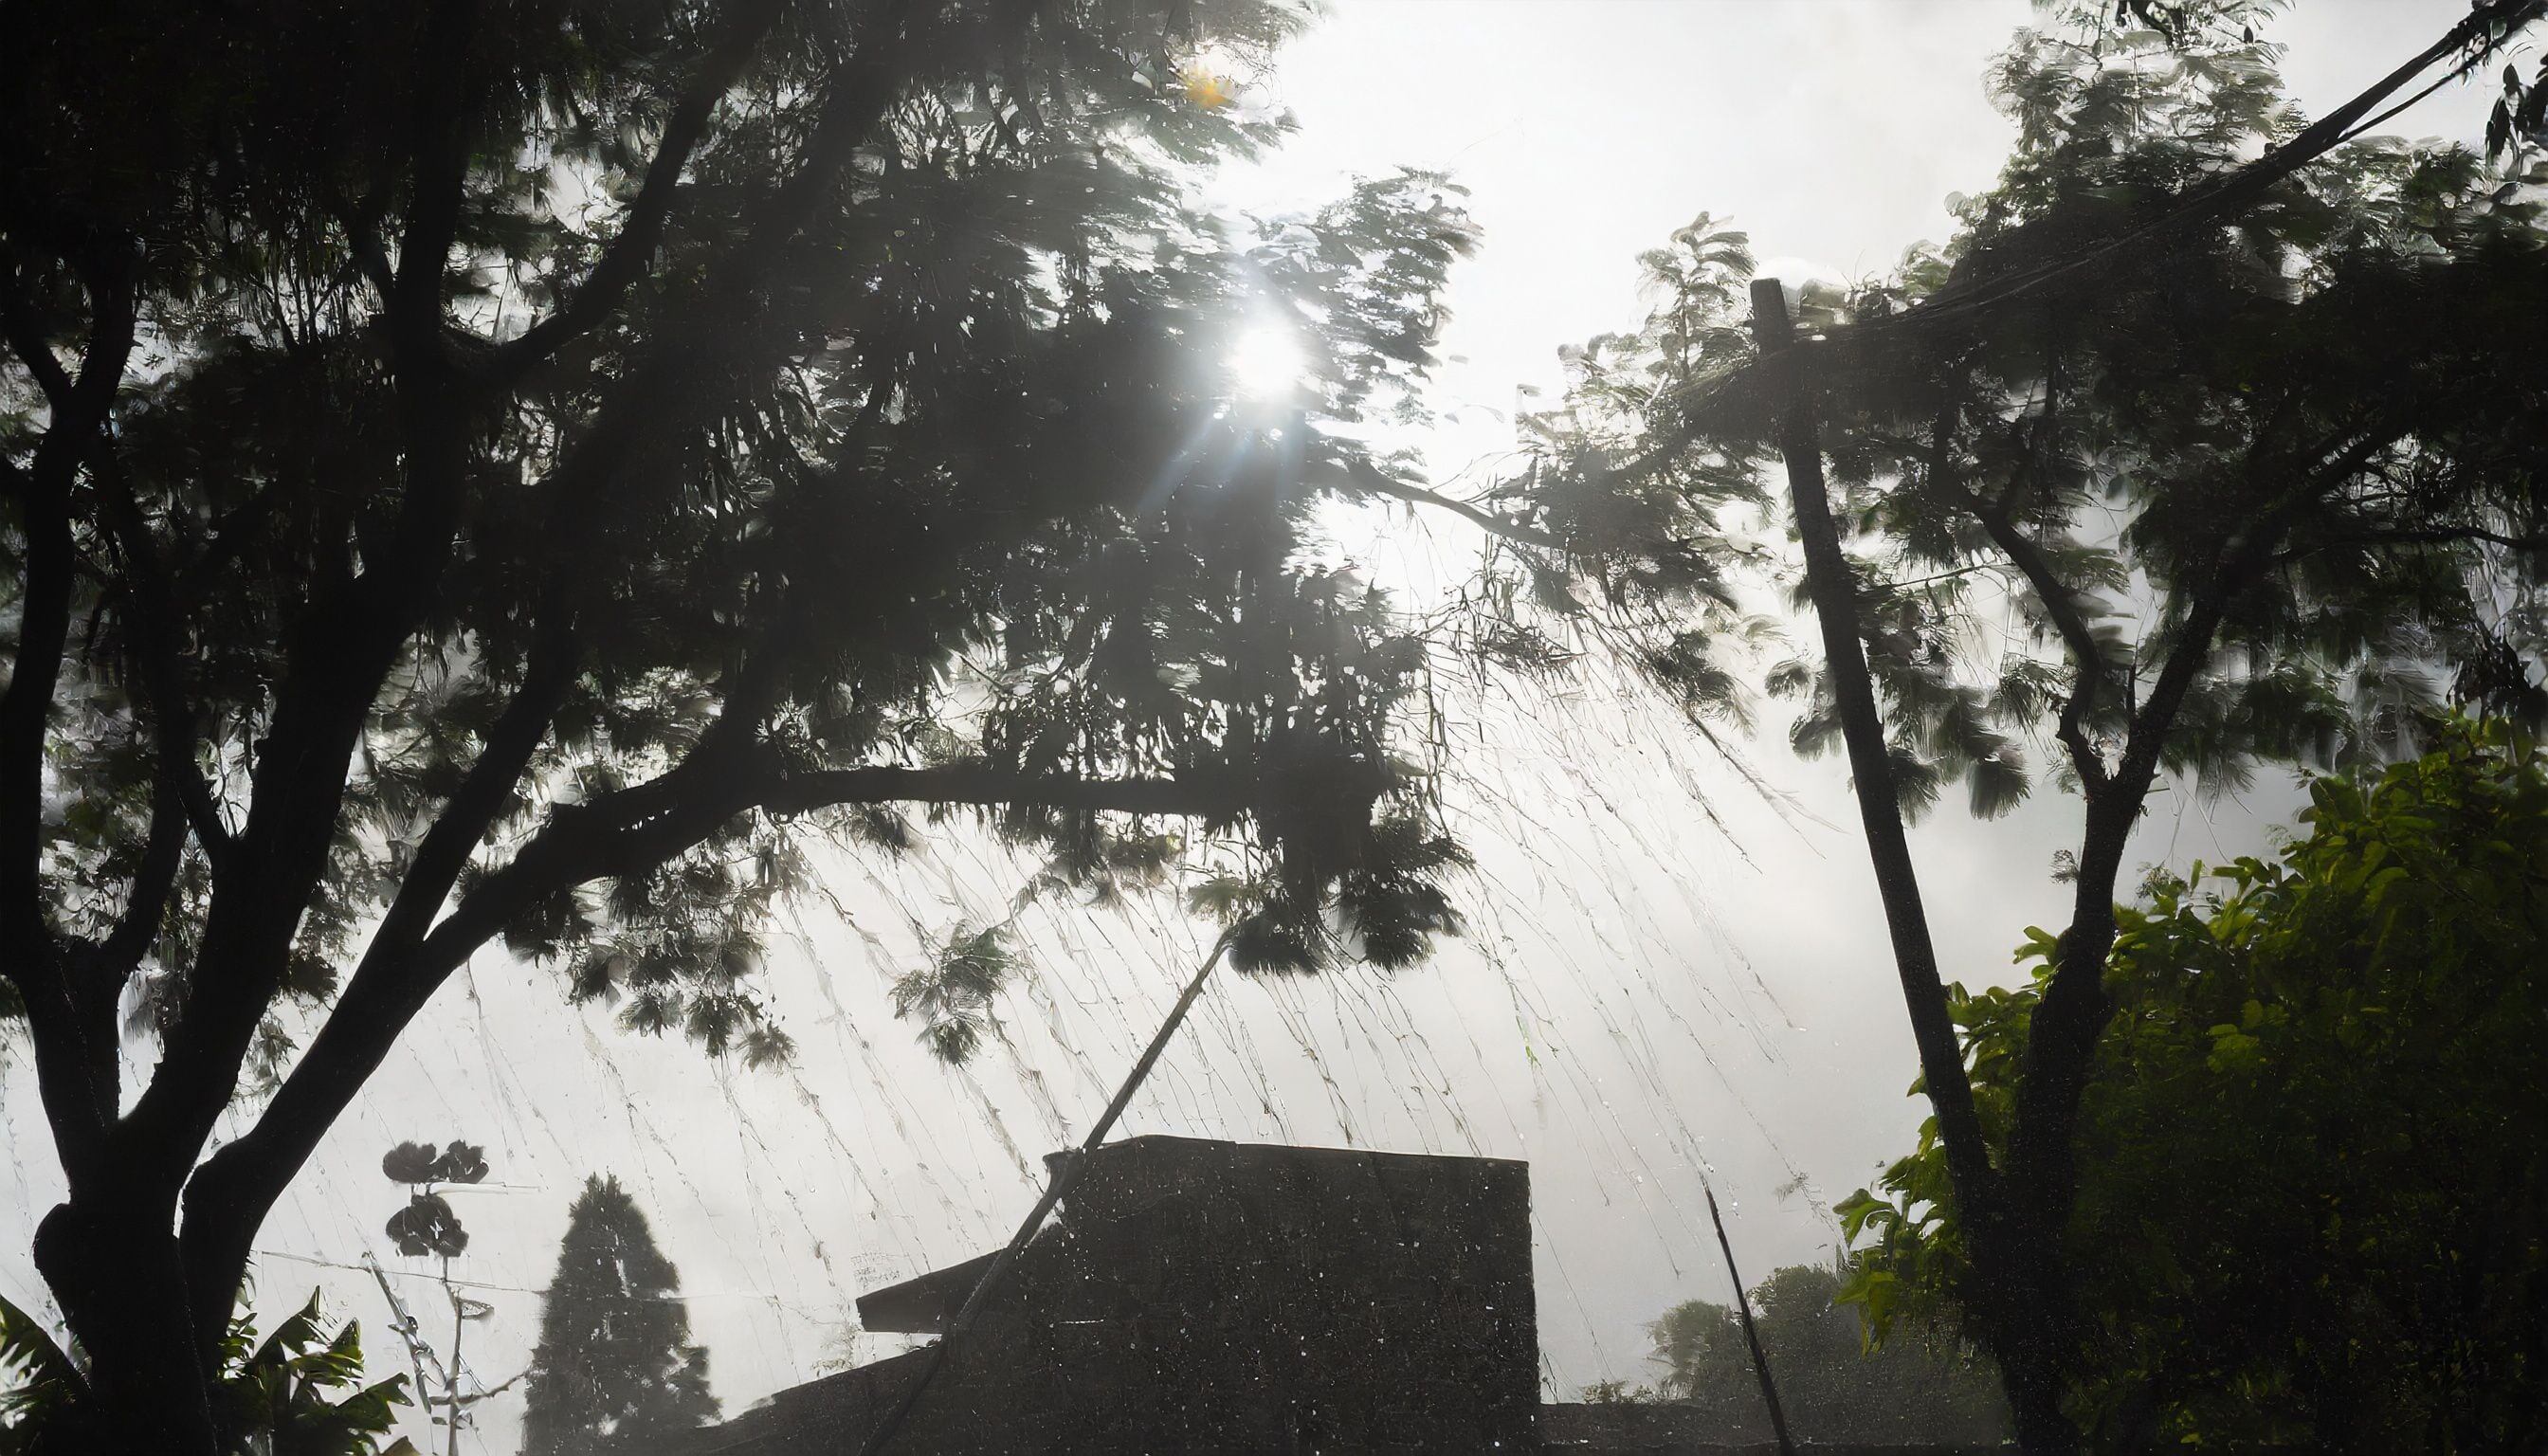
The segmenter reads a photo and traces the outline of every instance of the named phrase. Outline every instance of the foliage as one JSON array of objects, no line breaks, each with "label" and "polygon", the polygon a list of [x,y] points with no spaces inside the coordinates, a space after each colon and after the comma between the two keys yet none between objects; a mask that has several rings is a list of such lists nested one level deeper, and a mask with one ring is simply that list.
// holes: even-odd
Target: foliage
[{"label": "foliage", "polygon": [[474,1184],[483,1181],[489,1172],[482,1147],[455,1139],[438,1153],[434,1145],[404,1141],[383,1156],[383,1172],[391,1181],[410,1186],[410,1204],[393,1215],[384,1229],[401,1254],[412,1257],[436,1256],[446,1260],[465,1252],[470,1236],[448,1202],[433,1187],[442,1183]]},{"label": "foliage", "polygon": [[[309,1302],[260,1342],[246,1313],[234,1316],[223,1340],[217,1410],[228,1451],[239,1456],[373,1456],[396,1423],[395,1407],[410,1404],[404,1375],[364,1386],[358,1321],[347,1321],[331,1339],[322,1331],[319,1296],[315,1290]],[[42,1324],[5,1300],[0,1300],[0,1375],[10,1382],[0,1397],[0,1454],[42,1456],[68,1448],[48,1435],[70,1425],[91,1396],[76,1345],[66,1352]]]},{"label": "foliage", "polygon": [[[1916,246],[1888,277],[1759,297],[1760,349],[1738,327],[1748,248],[1702,222],[1649,268],[1665,298],[1640,331],[1588,349],[1528,476],[1500,493],[1509,580],[1527,573],[1539,603],[1579,613],[1624,643],[1696,719],[1740,711],[1738,660],[1762,635],[1733,587],[1735,568],[1770,554],[1748,527],[1771,451],[1783,457],[1824,651],[1772,667],[1765,685],[1799,702],[1790,736],[1800,753],[1848,748],[1942,1155],[1975,1229],[1956,1291],[2003,1372],[2015,1420],[2031,1449],[2074,1446],[2060,1383],[2091,1364],[2077,1337],[2090,1320],[2061,1251],[2079,1183],[2081,1095],[2113,1002],[2103,986],[2126,849],[2163,773],[2230,790],[2267,762],[2361,765],[2412,750],[2443,704],[2548,722],[2548,602],[2537,568],[2548,555],[2548,362],[2529,335],[2548,299],[2547,165],[2373,136],[2377,106],[2436,64],[2452,75],[2501,49],[2548,5],[2482,4],[2375,89],[2308,125],[2281,96],[2269,46],[2199,25],[2163,33],[2022,35],[1992,78],[2019,144],[1990,194],[1950,201],[1959,228],[1945,249]],[[1986,1094],[1969,1085],[1939,967],[1903,824],[1960,780],[1976,815],[2003,813],[2041,779],[2029,757],[2048,748],[2081,804],[2079,848],[2057,866],[2074,898],[2010,1080]]]},{"label": "foliage", "polygon": [[[2548,755],[2500,727],[2456,726],[2428,755],[2378,774],[2314,783],[2307,835],[2276,859],[2154,877],[2125,923],[2106,980],[2120,1007],[2102,1040],[2081,1122],[2083,1184],[2068,1238],[2090,1322],[2073,1391],[2080,1410],[2117,1448],[2291,1442],[2330,1450],[2509,1450],[2536,1446],[2548,1392],[2537,1315],[2548,1292],[2548,1060],[2540,1035],[2548,988]],[[1934,1135],[1842,1209],[1853,1235],[1865,1237],[1849,1290],[1880,1332],[1956,1288],[1966,1240]],[[2003,1139],[2035,987],[1958,996],[1967,1061],[1995,1140]],[[2051,940],[2034,931],[2019,959],[2044,964]]]},{"label": "foliage", "polygon": [[990,1006],[1017,962],[1002,927],[957,927],[940,950],[934,967],[910,972],[896,980],[891,991],[897,1017],[922,1019],[921,1038],[942,1060],[957,1064],[969,1058],[990,1019]]},{"label": "foliage", "polygon": [[712,1420],[719,1407],[708,1388],[706,1349],[691,1344],[676,1269],[657,1249],[644,1215],[614,1177],[594,1175],[573,1207],[556,1276],[549,1287],[527,1388],[524,1456],[578,1456],[625,1447],[625,1439],[666,1434]]},{"label": "foliage", "polygon": [[[2235,788],[2257,759],[2330,762],[2391,750],[2444,696],[2541,721],[2548,697],[2534,678],[2548,622],[2534,568],[2543,539],[2541,367],[2525,329],[2548,297],[2538,187],[2548,168],[2496,170],[2463,148],[2364,137],[2279,187],[2236,223],[2109,263],[2072,288],[2039,287],[2040,301],[1965,313],[1944,304],[1985,280],[2055,269],[2153,217],[2300,128],[2262,46],[2028,36],[1999,63],[1993,88],[2019,128],[2018,150],[1991,194],[1956,201],[1960,230],[1946,248],[1915,247],[1890,276],[1804,293],[1805,323],[1855,340],[1822,356],[1814,383],[1846,526],[1858,533],[1862,623],[1907,809],[1919,810],[1959,778],[1976,814],[2003,812],[2035,782],[2026,744],[2057,744],[2072,784],[2110,770],[2175,647],[2196,639],[2199,669],[2164,728],[2160,764]],[[1588,345],[1563,409],[1541,417],[1543,466],[1511,503],[1558,540],[1633,628],[1657,677],[1696,705],[1726,706],[1739,681],[1717,647],[1757,640],[1730,579],[1759,548],[1733,521],[1763,501],[1756,469],[1775,427],[1741,321],[1749,246],[1703,217],[1645,264],[1662,301],[1640,330]],[[1808,754],[1837,747],[1838,725],[1821,666],[1802,659],[1775,664],[1765,685],[1803,704],[1792,738]]]},{"label": "foliage", "polygon": [[[230,1360],[222,1385],[228,1427],[260,1437],[247,1447],[261,1456],[369,1456],[396,1422],[393,1406],[409,1404],[403,1375],[364,1387],[358,1322],[349,1320],[331,1340],[321,1334],[318,1296],[315,1291],[310,1302],[259,1343],[247,1319],[234,1320],[226,1351]],[[349,1393],[331,1402],[326,1395],[334,1390]]]},{"label": "foliage", "polygon": [[[824,841],[888,854],[944,819],[973,817],[1094,892],[1156,881],[1171,848],[1259,886],[1248,929],[1302,967],[1359,953],[1399,964],[1456,923],[1436,891],[1429,814],[1422,764],[1398,754],[1425,645],[1383,597],[1298,560],[1320,501],[1405,484],[1364,442],[1377,421],[1414,418],[1448,269],[1472,244],[1455,188],[1415,172],[1376,178],[1304,215],[1232,221],[1193,201],[1211,168],[1276,142],[1284,125],[1191,79],[1197,64],[1255,66],[1305,18],[1281,0],[1151,0],[433,4],[396,10],[255,0],[12,11],[0,31],[0,581],[12,667],[0,720],[0,939],[72,1191],[44,1256],[99,1269],[144,1252],[163,1273],[110,1301],[67,1264],[46,1271],[106,1376],[185,1370],[142,1290],[224,1310],[258,1220],[433,990],[489,940],[563,973],[571,996],[613,1003],[625,1026],[767,1064],[790,1046],[756,978],[764,920]],[[1288,338],[1304,375],[1280,400],[1241,397],[1232,360],[1246,337]],[[252,1129],[195,1167],[234,1098],[272,1093]],[[123,1088],[118,1032],[156,1041],[146,1088]],[[189,1401],[153,1387],[129,1404],[182,1417]]]},{"label": "foliage", "polygon": [[[1750,1292],[1756,1323],[1792,1432],[1798,1439],[1827,1442],[1996,1444],[2008,1436],[2008,1422],[1991,1374],[1951,1329],[1902,1330],[1881,1346],[1867,1345],[1858,1311],[1834,1302],[1842,1284],[1838,1272],[1821,1266],[1799,1265],[1776,1269]],[[1712,1438],[1730,1443],[1769,1440],[1772,1435],[1753,1363],[1735,1310],[1705,1301],[1689,1301],[1672,1309],[1651,1326],[1655,1362],[1665,1368],[1651,1397],[1701,1408]]]}]

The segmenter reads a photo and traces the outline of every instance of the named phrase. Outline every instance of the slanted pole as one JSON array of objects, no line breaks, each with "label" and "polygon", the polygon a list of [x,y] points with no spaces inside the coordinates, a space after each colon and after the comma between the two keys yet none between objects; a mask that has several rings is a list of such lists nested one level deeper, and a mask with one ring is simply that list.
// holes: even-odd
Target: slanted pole
[{"label": "slanted pole", "polygon": [[1794,1456],[1794,1448],[1767,1356],[1759,1337],[1746,1291],[1731,1250],[1730,1243],[1712,1187],[1703,1183],[1706,1204],[1729,1277],[1733,1284],[1740,1322],[1778,1447],[1783,1456]]}]

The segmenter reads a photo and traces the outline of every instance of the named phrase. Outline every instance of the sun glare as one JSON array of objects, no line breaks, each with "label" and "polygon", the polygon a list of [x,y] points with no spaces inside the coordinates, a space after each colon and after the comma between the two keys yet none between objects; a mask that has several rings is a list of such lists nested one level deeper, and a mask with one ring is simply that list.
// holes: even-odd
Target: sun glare
[{"label": "sun glare", "polygon": [[1264,325],[1248,329],[1236,338],[1226,361],[1232,387],[1242,400],[1259,405],[1286,402],[1305,384],[1309,362],[1294,332],[1280,325]]}]

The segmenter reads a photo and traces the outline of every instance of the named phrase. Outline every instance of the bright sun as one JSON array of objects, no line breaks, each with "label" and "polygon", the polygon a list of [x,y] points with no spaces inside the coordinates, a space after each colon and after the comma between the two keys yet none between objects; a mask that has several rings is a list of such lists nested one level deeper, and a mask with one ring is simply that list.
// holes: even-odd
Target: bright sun
[{"label": "bright sun", "polygon": [[1242,400],[1261,404],[1288,401],[1305,383],[1308,361],[1300,343],[1290,329],[1276,324],[1253,327],[1238,335],[1226,360],[1231,385]]}]

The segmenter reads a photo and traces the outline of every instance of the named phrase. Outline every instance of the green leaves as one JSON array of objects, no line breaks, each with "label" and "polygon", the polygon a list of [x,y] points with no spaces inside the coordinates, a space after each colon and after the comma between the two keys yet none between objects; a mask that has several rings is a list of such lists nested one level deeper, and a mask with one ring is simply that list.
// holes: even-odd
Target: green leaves
[{"label": "green leaves", "polygon": [[[2081,1105],[2078,1207],[2064,1240],[2092,1325],[2076,1409],[2093,1419],[2157,1402],[2136,1440],[2217,1444],[2303,1438],[2338,1420],[2370,1446],[2413,1444],[2438,1428],[2468,1450],[2502,1444],[2520,1401],[2548,1388],[2548,1373],[2527,1355],[2532,1320],[2519,1292],[2548,1273],[2548,1226],[2526,1193],[2548,1176],[2548,1043],[2538,1035],[2548,985],[2548,755],[2501,724],[2446,723],[2432,752],[2377,773],[2314,782],[2309,833],[2278,857],[2152,877],[2123,924],[2105,984],[2116,1005]],[[1851,1289],[1869,1311],[1917,1309],[1954,1296],[1966,1274],[1941,1148],[1925,1134],[1919,1148],[1838,1209],[1856,1252]],[[1955,998],[1955,1014],[1990,1140],[2003,1148],[2025,1029],[2058,943],[2031,928],[2017,959],[2038,965],[2035,986]],[[2514,1401],[2470,1400],[2480,1384]]]},{"label": "green leaves", "polygon": [[[2009,1431],[1992,1374],[1948,1326],[1923,1320],[1915,1331],[1905,1323],[1881,1346],[1866,1339],[1872,1326],[1897,1323],[1891,1273],[1859,1269],[1843,1274],[1825,1266],[1797,1265],[1775,1269],[1749,1292],[1756,1325],[1795,1436],[1809,1442],[1999,1444]],[[1692,1408],[1691,1422],[1721,1433],[1728,1443],[1753,1443],[1770,1436],[1749,1349],[1732,1309],[1702,1300],[1678,1305],[1650,1326],[1654,1362],[1664,1368],[1657,1396]]]},{"label": "green leaves", "polygon": [[319,1295],[315,1291],[308,1305],[285,1321],[240,1364],[226,1374],[221,1389],[225,1418],[232,1430],[264,1433],[274,1456],[370,1456],[397,1421],[394,1407],[411,1404],[404,1374],[364,1387],[358,1322],[348,1320],[331,1339],[323,1334]]},{"label": "green leaves", "polygon": [[456,1139],[438,1152],[435,1144],[402,1141],[383,1156],[382,1172],[392,1182],[414,1185],[449,1182],[471,1184],[483,1181],[488,1172],[483,1147]]},{"label": "green leaves", "polygon": [[[397,1422],[396,1407],[411,1404],[404,1374],[364,1387],[359,1322],[348,1320],[331,1338],[324,1331],[320,1293],[314,1291],[308,1303],[258,1342],[250,1317],[243,1311],[234,1319],[223,1346],[220,1378],[211,1394],[226,1452],[240,1456],[372,1456]],[[48,1426],[90,1396],[77,1356],[55,1344],[43,1325],[5,1299],[0,1299],[0,1374],[7,1375],[7,1389],[0,1392],[0,1451],[15,1455],[52,1450],[44,1440]]]},{"label": "green leaves", "polygon": [[0,1452],[15,1454],[31,1450],[32,1439],[47,1419],[86,1395],[87,1388],[76,1358],[54,1341],[46,1327],[5,1298],[0,1298],[0,1378],[5,1378],[5,1387],[0,1387]]}]

